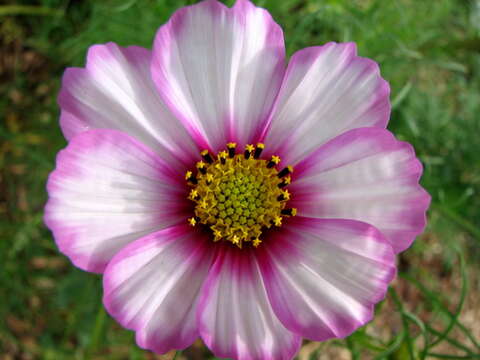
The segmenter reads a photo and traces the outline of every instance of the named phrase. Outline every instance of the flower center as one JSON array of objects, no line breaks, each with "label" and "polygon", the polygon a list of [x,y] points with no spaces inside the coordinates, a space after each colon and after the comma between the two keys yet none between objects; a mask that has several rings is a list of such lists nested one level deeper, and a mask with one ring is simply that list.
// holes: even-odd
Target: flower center
[{"label": "flower center", "polygon": [[228,143],[227,147],[228,151],[221,151],[214,157],[206,149],[200,153],[204,159],[196,164],[197,170],[196,176],[192,171],[187,171],[185,178],[192,187],[188,198],[195,202],[195,216],[187,220],[193,227],[199,223],[209,226],[213,233],[215,241],[223,240],[231,242],[241,248],[244,242],[250,242],[254,247],[258,247],[261,242],[260,236],[264,230],[274,226],[281,226],[283,216],[295,216],[297,210],[293,208],[286,208],[286,203],[291,197],[286,187],[291,181],[289,174],[294,170],[289,166],[278,172],[276,168],[280,161],[279,156],[272,156],[270,160],[259,159],[264,146],[261,142],[255,146],[247,145],[243,154],[236,154],[236,143]]}]

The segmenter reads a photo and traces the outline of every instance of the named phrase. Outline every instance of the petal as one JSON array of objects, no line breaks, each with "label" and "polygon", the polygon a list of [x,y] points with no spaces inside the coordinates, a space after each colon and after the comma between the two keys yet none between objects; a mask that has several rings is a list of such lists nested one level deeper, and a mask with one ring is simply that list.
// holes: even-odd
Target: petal
[{"label": "petal", "polygon": [[45,211],[45,222],[52,231],[59,249],[72,260],[75,265],[87,271],[101,272],[113,255],[128,243],[145,235],[183,220],[188,217],[185,212],[184,193],[180,178],[155,154],[127,135],[114,130],[92,130],[80,134],[73,138],[67,147],[58,154],[56,168],[50,175],[47,186],[49,198]]},{"label": "petal", "polygon": [[391,242],[396,254],[409,247],[417,235],[423,231],[426,223],[425,214],[430,202],[430,196],[418,183],[422,170],[422,165],[416,157],[412,146],[407,143],[398,141],[386,130],[374,128],[353,129],[322,146],[295,168],[297,178],[289,189],[294,196],[291,206],[297,207],[300,215],[318,218],[339,218],[359,220],[371,224],[383,232]]},{"label": "petal", "polygon": [[160,353],[164,353],[172,349],[182,349],[192,344],[198,336],[195,314],[198,295],[213,259],[210,240],[199,232],[195,232],[187,225],[177,225],[149,235],[130,244],[119,252],[107,266],[104,276],[104,303],[108,312],[125,327],[137,331],[136,339],[139,346]]},{"label": "petal", "polygon": [[298,350],[300,345],[300,337],[290,332],[282,326],[274,314],[268,301],[264,286],[255,257],[253,252],[248,249],[237,249],[233,247],[225,246],[220,252],[214,264],[209,273],[201,295],[198,311],[198,321],[200,333],[205,343],[214,353],[218,357],[233,358],[239,360],[264,360],[268,359],[283,360],[290,360]]},{"label": "petal", "polygon": [[372,319],[374,304],[384,297],[389,283],[395,274],[394,254],[389,243],[378,230],[367,224],[355,221],[334,219],[314,219],[298,217],[290,220],[281,232],[276,233],[262,249],[259,255],[259,262],[269,298],[276,315],[288,329],[310,339],[320,341],[335,337],[345,337]]},{"label": "petal", "polygon": [[133,46],[125,48],[120,47],[113,43],[102,45],[95,45],[89,48],[86,68],[67,68],[63,78],[62,87],[58,100],[61,107],[61,125],[66,138],[70,139],[75,135],[88,129],[105,128],[121,130],[147,145],[173,164],[179,161],[189,166],[193,158],[197,155],[198,149],[193,141],[181,124],[169,111],[161,100],[151,78],[150,70],[151,52],[144,48]]},{"label": "petal", "polygon": [[155,38],[153,54],[152,73],[157,88],[172,111],[191,132],[207,139],[208,143],[203,145],[217,151],[224,147],[227,141],[236,141],[244,144],[253,141],[260,132],[260,124],[266,120],[280,85],[284,72],[284,44],[282,30],[272,19],[268,12],[245,0],[238,0],[233,8],[229,9],[217,1],[209,0],[195,5],[182,8],[175,13],[167,24],[160,28]]},{"label": "petal", "polygon": [[389,85],[380,75],[378,66],[374,61],[356,56],[356,47],[354,43],[329,43],[323,46],[307,48],[299,51],[292,56],[271,118],[270,127],[265,140],[266,146],[271,152],[280,154],[283,160],[294,165],[320,145],[350,129],[369,126],[386,127],[390,115]]}]

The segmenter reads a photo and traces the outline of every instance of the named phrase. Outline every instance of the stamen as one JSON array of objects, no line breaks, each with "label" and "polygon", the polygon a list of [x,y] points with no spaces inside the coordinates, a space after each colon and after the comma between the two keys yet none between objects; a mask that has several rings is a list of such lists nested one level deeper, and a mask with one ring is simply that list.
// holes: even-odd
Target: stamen
[{"label": "stamen", "polygon": [[287,209],[283,209],[281,210],[281,214],[287,216],[296,216],[297,212],[297,209],[295,208],[289,208]]},{"label": "stamen", "polygon": [[233,142],[227,144],[228,152],[229,157],[232,158],[235,156],[236,145],[238,144],[234,143],[231,143]]},{"label": "stamen", "polygon": [[198,181],[194,174],[190,171],[187,171],[185,176],[185,180],[186,180],[191,183],[195,185],[198,184]]},{"label": "stamen", "polygon": [[192,189],[190,192],[189,197],[190,200],[198,200],[200,197],[200,195],[199,195],[197,190],[196,189]]},{"label": "stamen", "polygon": [[277,156],[273,155],[267,165],[267,168],[272,168],[276,166],[276,165],[280,163],[280,161],[281,161],[279,156]]},{"label": "stamen", "polygon": [[232,243],[238,245],[240,242],[240,238],[236,235],[234,235],[232,239]]},{"label": "stamen", "polygon": [[278,184],[279,189],[280,188],[283,188],[290,184],[291,182],[291,177],[289,176],[287,176],[283,178],[281,183]]},{"label": "stamen", "polygon": [[290,200],[290,192],[289,194],[288,190],[286,190],[282,192],[282,194],[277,197],[277,200],[280,201]]},{"label": "stamen", "polygon": [[260,244],[262,241],[260,239],[256,238],[252,241],[254,242],[252,243],[255,248],[257,248]]},{"label": "stamen", "polygon": [[207,170],[206,169],[206,164],[202,161],[198,162],[197,162],[196,166],[198,170],[199,170],[201,174],[205,175]]},{"label": "stamen", "polygon": [[214,178],[212,174],[206,174],[206,179],[207,185],[210,185],[212,182]]},{"label": "stamen", "polygon": [[225,151],[222,151],[218,153],[218,158],[219,158],[222,165],[224,165],[226,163],[226,159],[228,155],[229,154]]},{"label": "stamen", "polygon": [[244,155],[245,159],[249,159],[251,155],[251,154],[255,149],[255,148],[252,144],[248,144],[247,146],[246,144]]},{"label": "stamen", "polygon": [[217,229],[214,229],[214,226],[211,227],[214,233],[214,241],[218,241],[222,239],[223,236],[221,231]]},{"label": "stamen", "polygon": [[281,178],[293,172],[293,167],[289,165],[290,166],[288,166],[280,171],[277,176],[280,178]]},{"label": "stamen", "polygon": [[207,151],[206,149],[201,152],[201,156],[202,156],[206,163],[211,164],[213,163],[213,159],[208,150]]},{"label": "stamen", "polygon": [[254,154],[254,159],[259,159],[260,156],[265,146],[263,143],[257,143],[256,148]]}]

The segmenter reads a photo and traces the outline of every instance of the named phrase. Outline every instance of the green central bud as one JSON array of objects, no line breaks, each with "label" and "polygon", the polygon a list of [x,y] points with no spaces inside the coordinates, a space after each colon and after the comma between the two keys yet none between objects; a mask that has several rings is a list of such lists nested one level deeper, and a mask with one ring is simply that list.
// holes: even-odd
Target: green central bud
[{"label": "green central bud", "polygon": [[266,193],[268,188],[262,183],[261,179],[258,179],[247,170],[243,170],[233,175],[229,178],[222,179],[215,190],[214,195],[216,203],[216,208],[219,212],[219,218],[224,219],[225,223],[235,226],[245,225],[252,226],[256,223],[258,218],[265,215],[265,208],[268,198]]}]

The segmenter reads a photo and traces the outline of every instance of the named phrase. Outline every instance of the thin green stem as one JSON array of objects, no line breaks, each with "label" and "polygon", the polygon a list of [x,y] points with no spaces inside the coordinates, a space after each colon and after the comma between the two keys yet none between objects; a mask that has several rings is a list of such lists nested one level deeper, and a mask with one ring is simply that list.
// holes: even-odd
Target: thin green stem
[{"label": "thin green stem", "polygon": [[[453,339],[449,337],[445,337],[444,340],[448,342],[452,345],[468,353],[469,354],[473,354],[473,351],[470,349],[465,345],[460,343],[454,339]],[[431,325],[426,324],[426,328],[428,331],[429,332],[436,336],[441,336],[442,334],[442,332],[438,331],[430,326]]]},{"label": "thin green stem", "polygon": [[403,330],[398,334],[397,335],[394,340],[386,350],[379,354],[373,359],[378,360],[384,359],[394,353],[401,345],[405,337],[405,329],[401,329]]},{"label": "thin green stem", "polygon": [[101,342],[101,339],[103,335],[103,330],[106,319],[106,313],[103,307],[103,304],[100,304],[100,306],[96,316],[94,328],[90,339],[89,350],[89,351],[93,351],[96,350]]},{"label": "thin green stem", "polygon": [[393,288],[389,288],[389,292],[397,308],[401,315],[403,327],[405,331],[405,338],[408,352],[411,360],[415,360],[414,346],[412,340],[410,336],[408,324],[408,318],[405,314],[404,306],[403,305],[398,295],[394,289]]},{"label": "thin green stem", "polygon": [[457,322],[457,320],[463,308],[463,307],[467,293],[467,272],[466,268],[465,261],[462,254],[458,251],[460,262],[462,281],[461,292],[460,299],[455,312],[451,318],[450,322],[446,328],[442,333],[443,334],[429,345],[430,349],[438,344],[450,333]]},{"label": "thin green stem", "polygon": [[480,228],[474,224],[459,215],[455,212],[451,210],[446,207],[436,204],[432,204],[432,208],[438,211],[440,214],[449,219],[467,231],[478,241],[480,241]]},{"label": "thin green stem", "polygon": [[352,337],[348,337],[345,339],[346,343],[346,344],[351,354],[351,359],[354,360],[360,360],[360,354],[354,343],[351,338]]},{"label": "thin green stem", "polygon": [[[434,303],[445,313],[451,318],[454,316],[447,308],[437,297],[437,295],[432,292],[414,278],[406,274],[400,274],[400,278],[401,277],[409,281],[413,284],[427,297]],[[459,328],[470,340],[477,348],[480,348],[478,343],[473,336],[463,324],[456,318],[456,322]]]},{"label": "thin green stem", "polygon": [[[423,337],[425,345],[426,344],[428,343],[428,336],[427,332],[426,325],[422,320],[412,313],[408,311],[404,310],[404,316],[409,320],[417,325],[421,332],[420,333]],[[421,353],[420,356],[421,360],[426,358],[426,354]]]},{"label": "thin green stem", "polygon": [[62,10],[53,9],[48,7],[39,6],[23,5],[6,5],[4,6],[0,6],[0,16],[17,15],[42,16],[59,16],[64,14]]},{"label": "thin green stem", "polygon": [[478,360],[480,357],[480,355],[475,355],[477,354],[462,356],[456,355],[452,355],[436,353],[428,353],[428,356],[443,359],[453,359],[457,360],[466,359],[476,359]]}]

